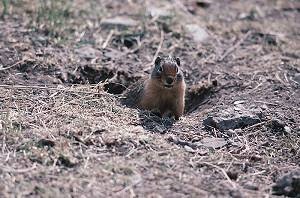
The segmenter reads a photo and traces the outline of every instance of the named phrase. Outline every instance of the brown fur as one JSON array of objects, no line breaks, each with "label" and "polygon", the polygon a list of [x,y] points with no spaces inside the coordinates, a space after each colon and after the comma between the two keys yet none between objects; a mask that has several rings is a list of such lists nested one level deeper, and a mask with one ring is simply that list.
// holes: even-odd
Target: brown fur
[{"label": "brown fur", "polygon": [[[170,113],[172,117],[173,115],[177,121],[184,111],[184,103],[185,91],[186,85],[184,81],[183,74],[179,67],[180,63],[175,61],[180,61],[169,57],[166,58],[161,58],[160,62],[156,61],[156,65],[153,71],[151,76],[145,83],[144,89],[140,103],[140,106],[144,109],[155,111],[158,111],[161,116],[163,116]],[[168,82],[167,78],[172,79],[172,83]],[[162,67],[162,71],[158,70],[159,66]],[[168,87],[165,86],[172,86]]]}]

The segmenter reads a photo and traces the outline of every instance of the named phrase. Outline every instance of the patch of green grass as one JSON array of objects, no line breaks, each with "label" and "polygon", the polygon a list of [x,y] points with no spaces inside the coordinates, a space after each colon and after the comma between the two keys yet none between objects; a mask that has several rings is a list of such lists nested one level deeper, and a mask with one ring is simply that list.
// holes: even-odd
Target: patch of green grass
[{"label": "patch of green grass", "polygon": [[46,35],[47,34],[51,37],[55,37],[60,43],[63,39],[64,41],[63,35],[67,35],[70,33],[65,31],[68,30],[70,26],[69,21],[71,17],[72,7],[70,1],[62,0],[55,1],[47,0],[39,0],[39,3],[37,11],[36,16],[37,27],[44,27]]},{"label": "patch of green grass", "polygon": [[37,21],[40,22],[47,21],[49,22],[51,26],[61,26],[65,24],[67,19],[70,17],[71,7],[70,3],[68,1],[62,0],[55,1],[47,0],[40,0],[40,4],[38,10]]},{"label": "patch of green grass", "polygon": [[3,8],[3,10],[2,17],[8,14],[9,0],[2,0]]}]

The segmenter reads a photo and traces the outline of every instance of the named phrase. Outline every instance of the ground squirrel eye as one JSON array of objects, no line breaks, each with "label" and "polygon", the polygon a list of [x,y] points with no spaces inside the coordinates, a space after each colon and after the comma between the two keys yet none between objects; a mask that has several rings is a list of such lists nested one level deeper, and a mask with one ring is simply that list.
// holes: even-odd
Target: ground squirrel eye
[{"label": "ground squirrel eye", "polygon": [[159,72],[162,72],[163,68],[160,66],[158,69]]},{"label": "ground squirrel eye", "polygon": [[177,65],[180,66],[180,60],[177,56],[177,58],[175,58]]},{"label": "ground squirrel eye", "polygon": [[177,66],[176,69],[176,73],[179,73],[179,70]]},{"label": "ground squirrel eye", "polygon": [[155,65],[156,65],[160,64],[161,60],[162,59],[158,56],[155,60]]}]

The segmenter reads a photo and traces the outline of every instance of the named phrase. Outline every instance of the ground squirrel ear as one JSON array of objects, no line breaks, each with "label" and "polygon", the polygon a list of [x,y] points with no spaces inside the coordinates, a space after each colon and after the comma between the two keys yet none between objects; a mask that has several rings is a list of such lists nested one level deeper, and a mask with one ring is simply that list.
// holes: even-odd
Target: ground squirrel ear
[{"label": "ground squirrel ear", "polygon": [[155,65],[157,65],[161,62],[161,58],[158,56],[155,60]]},{"label": "ground squirrel ear", "polygon": [[180,60],[177,56],[175,59],[178,66],[180,66]]}]

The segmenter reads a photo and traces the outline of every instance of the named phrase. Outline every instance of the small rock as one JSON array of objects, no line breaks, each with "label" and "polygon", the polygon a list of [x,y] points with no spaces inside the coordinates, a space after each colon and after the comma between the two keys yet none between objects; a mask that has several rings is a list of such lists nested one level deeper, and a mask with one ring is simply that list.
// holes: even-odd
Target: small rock
[{"label": "small rock", "polygon": [[300,169],[295,169],[297,170],[294,170],[280,178],[273,187],[273,194],[276,195],[282,195],[292,197],[300,197]]},{"label": "small rock", "polygon": [[262,110],[266,110],[269,109],[267,105],[265,104],[264,103],[261,107]]},{"label": "small rock", "polygon": [[237,114],[232,116],[224,117],[215,116],[215,117],[211,116],[207,117],[203,122],[204,127],[209,130],[211,127],[216,128],[222,131],[228,130],[230,129],[234,130],[235,129],[244,128],[261,122],[261,120],[258,115],[253,115],[249,113],[244,113],[246,114]]},{"label": "small rock", "polygon": [[190,33],[195,41],[200,42],[202,42],[206,40],[209,36],[207,32],[202,28],[196,24],[190,24],[186,25],[186,31]]},{"label": "small rock", "polygon": [[138,25],[138,22],[130,18],[121,16],[118,16],[114,18],[103,19],[101,22],[101,26],[104,28],[111,29],[116,27],[120,29],[125,29],[129,27],[133,27]]},{"label": "small rock", "polygon": [[227,141],[223,138],[205,138],[200,141],[203,145],[203,146],[210,147],[216,149],[220,148],[226,145],[227,145]]},{"label": "small rock", "polygon": [[286,126],[285,125],[284,130],[286,133],[291,133],[291,131],[290,127]]},{"label": "small rock", "polygon": [[171,13],[169,9],[170,8],[164,7],[159,8],[155,7],[148,7],[147,10],[148,14],[152,17],[157,17],[162,18],[162,19],[171,17]]},{"label": "small rock", "polygon": [[248,13],[242,12],[244,13],[241,13],[236,17],[240,20],[245,20],[249,18],[249,17]]},{"label": "small rock", "polygon": [[195,152],[194,149],[193,149],[190,147],[186,145],[185,144],[184,148],[187,152],[194,153]]},{"label": "small rock", "polygon": [[96,49],[92,48],[94,47],[89,46],[85,46],[77,49],[75,49],[75,51],[80,57],[84,59],[89,60],[93,59],[100,55],[101,52]]}]

